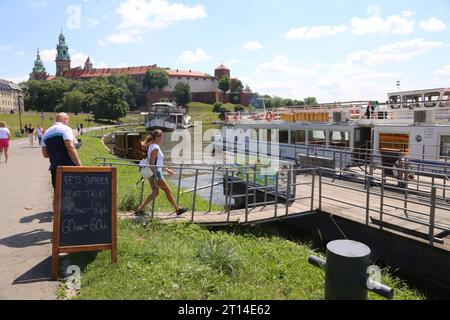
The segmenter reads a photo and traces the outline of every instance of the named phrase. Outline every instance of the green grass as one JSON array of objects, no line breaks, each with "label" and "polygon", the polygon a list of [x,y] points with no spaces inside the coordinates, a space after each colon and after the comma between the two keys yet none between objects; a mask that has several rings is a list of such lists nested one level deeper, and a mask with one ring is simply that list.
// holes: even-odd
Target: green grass
[{"label": "green grass", "polygon": [[[125,211],[130,211],[138,207],[140,203],[141,185],[136,185],[140,178],[137,168],[133,167],[122,167],[118,166],[118,205],[120,210]],[[95,157],[115,158],[106,148],[102,143],[100,138],[95,136],[95,132],[91,135],[82,137],[83,146],[79,151],[80,158],[84,166],[97,166],[102,160],[93,161]],[[173,208],[167,200],[162,190],[159,196],[155,202],[155,212],[174,212]],[[193,198],[192,193],[180,195],[180,206],[192,208]],[[203,199],[197,197],[196,206],[196,211],[201,212],[206,212],[209,208],[209,202]],[[149,183],[145,183],[144,196],[147,196],[151,193]],[[212,211],[220,211],[224,209],[213,204]],[[169,184],[175,196],[178,188]],[[150,205],[147,210],[152,209]]]},{"label": "green grass", "polygon": [[[40,113],[36,112],[23,112],[22,115],[22,128],[27,124],[31,124],[35,129],[39,124],[45,129],[51,127],[55,121],[56,113],[45,113],[45,119],[42,121],[40,117]],[[11,130],[12,139],[16,139],[19,138],[15,136],[15,131],[20,130],[20,125],[19,114],[17,113],[13,115],[9,114],[0,114],[0,121],[5,121],[7,126]],[[100,123],[93,122],[91,123],[87,121],[91,116],[86,114],[82,115],[81,114],[77,115],[71,114],[70,117],[70,126],[75,130],[77,123],[82,123],[85,129],[86,128],[92,127],[100,125]],[[138,120],[142,120],[142,116],[134,115],[120,119],[124,123],[128,123],[133,122]],[[101,125],[105,125],[102,122]]]},{"label": "green grass", "polygon": [[[116,266],[111,265],[110,252],[71,255],[65,258],[82,267],[81,287],[75,299],[100,300],[106,299],[169,300],[212,300],[217,299],[222,300],[307,300],[322,299],[324,294],[324,272],[308,264],[307,259],[313,252],[310,246],[285,240],[273,231],[257,227],[249,228],[237,227],[222,231],[214,232],[198,226],[185,223],[164,224],[151,219],[119,220],[118,225],[118,262]],[[126,202],[128,192],[135,195],[139,192],[134,186],[138,178],[135,168],[118,168],[118,188],[120,203]],[[98,138],[85,136],[80,154],[85,165],[97,165],[92,159],[95,156],[111,157]],[[385,272],[382,282],[395,288],[395,298],[401,300],[424,299],[419,293],[410,289],[401,281]],[[167,211],[171,208],[163,196],[159,196],[156,206],[157,210]],[[206,208],[207,202],[200,199],[198,208],[202,210]],[[58,291],[58,297],[63,298],[64,284]],[[370,299],[382,299],[376,295],[370,294]],[[183,198],[182,201],[188,203],[189,199]]]},{"label": "green grass", "polygon": [[[89,257],[76,256],[76,263],[80,263],[83,268],[81,287],[77,299],[88,299],[187,300],[248,300],[311,300],[322,299],[324,294],[324,272],[308,264],[307,259],[312,252],[309,246],[288,241],[266,230],[258,228],[212,232],[195,225],[185,224],[163,224],[151,220],[138,222],[129,220],[119,221],[118,250],[119,257],[118,265],[112,267],[108,251]],[[420,294],[407,288],[404,283],[384,273],[383,282],[396,288],[395,298],[401,300],[422,299]],[[382,299],[371,294],[370,299]]]}]

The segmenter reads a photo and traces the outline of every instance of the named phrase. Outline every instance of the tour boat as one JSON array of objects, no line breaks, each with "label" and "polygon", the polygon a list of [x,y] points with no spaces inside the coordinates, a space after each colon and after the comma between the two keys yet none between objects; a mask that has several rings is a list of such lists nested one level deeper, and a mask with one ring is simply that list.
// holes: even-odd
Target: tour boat
[{"label": "tour boat", "polygon": [[163,102],[159,103],[156,103],[152,105],[149,112],[143,114],[145,117],[145,126],[146,130],[151,131],[159,129],[165,132],[172,132],[177,129],[187,129],[192,127],[192,118],[187,115],[187,111],[173,103],[168,103]]},{"label": "tour boat", "polygon": [[[302,155],[318,154],[325,158],[334,158],[335,165],[341,167],[355,165],[355,159],[364,157],[367,152],[380,162],[383,149],[398,150],[404,157],[426,161],[447,162],[450,157],[450,89],[432,89],[393,93],[388,94],[388,100],[385,104],[372,101],[364,101],[322,104],[314,106],[284,107],[286,108],[258,110],[250,112],[228,113],[225,118],[226,124],[221,135],[213,138],[216,147],[224,147],[228,144],[235,144],[235,150],[245,145],[245,153],[251,153],[250,141],[257,145],[255,153],[259,154],[263,150],[268,150],[268,157],[272,155],[268,146],[279,141],[279,159],[295,161]],[[227,140],[227,129],[234,129],[234,141]]]}]

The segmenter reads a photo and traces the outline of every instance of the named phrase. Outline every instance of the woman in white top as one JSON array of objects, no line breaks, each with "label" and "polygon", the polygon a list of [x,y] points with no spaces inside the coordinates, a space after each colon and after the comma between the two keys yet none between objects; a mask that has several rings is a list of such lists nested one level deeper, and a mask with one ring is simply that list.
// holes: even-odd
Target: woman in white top
[{"label": "woman in white top", "polygon": [[145,209],[159,194],[159,189],[162,189],[166,194],[168,200],[176,211],[177,215],[181,215],[187,212],[189,208],[180,208],[175,200],[171,190],[163,176],[163,171],[167,172],[170,175],[174,175],[173,171],[163,166],[164,160],[164,155],[161,149],[161,146],[163,142],[163,132],[160,130],[154,130],[143,143],[144,147],[148,148],[148,155],[149,163],[153,172],[153,176],[150,180],[150,184],[153,191],[138,208],[135,213],[137,215],[145,215]]},{"label": "woman in white top", "polygon": [[6,125],[4,121],[0,121],[0,163],[1,161],[1,157],[4,152],[5,157],[5,161],[7,164],[8,160],[8,156],[9,142],[11,136],[10,132],[8,128],[6,128]]}]

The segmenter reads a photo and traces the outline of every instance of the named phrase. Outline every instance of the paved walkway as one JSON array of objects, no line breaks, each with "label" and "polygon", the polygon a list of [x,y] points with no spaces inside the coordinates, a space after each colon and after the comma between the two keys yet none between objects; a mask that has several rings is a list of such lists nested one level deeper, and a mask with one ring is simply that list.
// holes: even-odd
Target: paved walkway
[{"label": "paved walkway", "polygon": [[[41,149],[37,147],[32,149],[28,148],[28,139],[19,139],[11,142],[9,163],[5,164],[3,156],[0,165],[0,300],[20,300],[24,299],[41,300],[56,299],[55,293],[59,283],[50,281],[52,221],[53,217],[51,210],[52,192],[48,160],[42,157]],[[91,127],[91,131],[97,129]]]},{"label": "paved walkway", "polygon": [[49,161],[42,157],[40,148],[28,149],[28,140],[21,139],[12,142],[9,163],[5,164],[3,157],[0,166],[0,299],[56,299],[55,293],[58,282],[50,282],[50,266],[52,225],[50,175],[48,171]]}]

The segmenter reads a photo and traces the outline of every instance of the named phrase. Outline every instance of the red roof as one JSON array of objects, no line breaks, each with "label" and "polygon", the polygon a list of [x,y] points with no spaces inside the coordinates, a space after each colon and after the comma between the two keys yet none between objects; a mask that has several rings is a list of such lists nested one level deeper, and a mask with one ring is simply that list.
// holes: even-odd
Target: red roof
[{"label": "red roof", "polygon": [[[106,77],[114,75],[122,75],[126,74],[133,75],[143,75],[149,70],[156,69],[158,65],[153,65],[151,66],[145,66],[122,68],[106,68],[86,70],[80,67],[68,70],[64,74],[64,78],[75,79],[81,79],[102,77]],[[189,70],[176,70],[166,69],[170,77],[183,77],[206,78],[216,78],[208,74],[202,72]]]},{"label": "red roof", "polygon": [[65,72],[64,75],[65,78],[87,78],[106,77],[114,75],[123,75],[127,74],[132,75],[141,75],[145,74],[149,70],[157,68],[156,64],[151,66],[130,67],[124,68],[106,68],[86,70],[79,67],[77,68],[71,69]]}]

